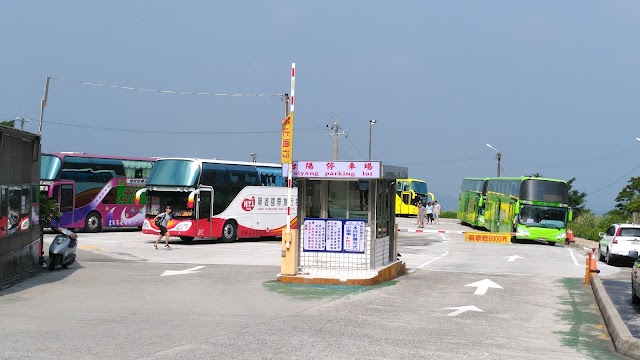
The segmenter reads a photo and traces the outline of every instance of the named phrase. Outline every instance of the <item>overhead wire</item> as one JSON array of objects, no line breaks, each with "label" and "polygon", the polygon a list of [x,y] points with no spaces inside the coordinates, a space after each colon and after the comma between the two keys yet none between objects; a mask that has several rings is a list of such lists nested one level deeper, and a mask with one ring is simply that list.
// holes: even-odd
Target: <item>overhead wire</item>
[{"label": "overhead wire", "polygon": [[588,196],[606,189],[612,186],[625,178],[631,174],[638,169],[640,169],[640,164],[624,175],[613,182],[605,186],[594,191],[588,192],[587,195]]},{"label": "overhead wire", "polygon": [[[243,131],[230,131],[218,132],[196,131],[185,131],[163,130],[134,129],[128,128],[119,128],[83,125],[52,121],[47,121],[42,122],[56,125],[89,129],[106,131],[123,132],[150,134],[161,134],[184,135],[233,135],[256,134],[281,133],[281,129],[277,130],[265,130]],[[295,129],[295,131],[303,132],[310,131],[324,131],[325,127],[311,127],[307,128],[303,128]]]},{"label": "overhead wire", "polygon": [[612,153],[606,154],[596,157],[590,159],[582,160],[575,162],[565,163],[547,164],[533,163],[514,160],[510,162],[526,166],[532,166],[544,168],[548,168],[569,167],[577,166],[586,165],[606,160],[627,154],[631,151],[636,151],[640,150],[640,145],[635,145]]},{"label": "overhead wire", "polygon": [[134,87],[130,86],[114,85],[107,84],[73,80],[66,79],[59,77],[50,77],[51,79],[76,84],[91,86],[108,88],[142,92],[150,92],[167,94],[186,95],[211,96],[240,97],[281,97],[286,94],[280,93],[263,94],[257,93],[219,93],[203,92],[189,91],[167,90],[147,89]]},{"label": "overhead wire", "polygon": [[346,138],[352,146],[362,157],[362,159],[367,159],[367,158],[355,145],[348,136]]},{"label": "overhead wire", "polygon": [[479,160],[484,159],[494,158],[494,156],[473,156],[475,157],[462,158],[443,160],[434,161],[418,162],[408,163],[404,163],[396,164],[400,166],[421,165],[427,165],[444,163],[455,162],[462,162]]}]

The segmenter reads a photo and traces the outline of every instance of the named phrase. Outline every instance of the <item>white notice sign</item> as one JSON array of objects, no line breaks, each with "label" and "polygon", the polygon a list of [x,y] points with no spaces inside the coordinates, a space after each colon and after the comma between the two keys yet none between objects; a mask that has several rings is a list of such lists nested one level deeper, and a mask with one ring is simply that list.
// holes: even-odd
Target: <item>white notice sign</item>
[{"label": "white notice sign", "polygon": [[321,251],[325,250],[325,242],[326,244],[325,235],[326,228],[325,230],[326,221],[321,219],[305,219],[303,227],[303,249],[306,251]]},{"label": "white notice sign", "polygon": [[342,221],[340,220],[337,221],[333,220],[327,220],[326,224],[326,251],[335,252],[342,252]]},{"label": "white notice sign", "polygon": [[344,250],[348,252],[364,252],[366,240],[365,237],[365,221],[348,221],[350,220],[344,222]]}]

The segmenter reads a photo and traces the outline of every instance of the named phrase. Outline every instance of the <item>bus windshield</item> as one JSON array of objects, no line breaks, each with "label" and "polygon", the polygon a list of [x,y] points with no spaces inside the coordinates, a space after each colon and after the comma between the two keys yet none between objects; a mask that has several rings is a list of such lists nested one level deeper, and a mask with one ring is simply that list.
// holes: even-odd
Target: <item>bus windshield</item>
[{"label": "bus windshield", "polygon": [[149,185],[172,186],[195,186],[197,180],[200,174],[200,169],[198,163],[188,160],[172,160],[159,160],[154,166],[149,176],[148,183]]},{"label": "bus windshield", "polygon": [[567,209],[565,208],[548,207],[540,206],[532,206],[526,205],[521,208],[519,219],[520,224],[522,224],[533,227],[554,228],[560,229],[565,228],[566,224],[565,219],[566,221]]},{"label": "bus windshield", "polygon": [[568,191],[567,184],[563,182],[530,179],[523,181],[521,189],[521,199],[524,200],[551,202],[566,204],[568,203]]},{"label": "bus windshield", "polygon": [[56,180],[58,174],[62,163],[60,159],[56,156],[43,154],[41,157],[41,180]]},{"label": "bus windshield", "polygon": [[411,189],[418,194],[426,194],[428,193],[427,188],[427,184],[424,182],[420,182],[415,181],[411,182]]},{"label": "bus windshield", "polygon": [[152,215],[154,216],[162,213],[167,206],[172,206],[172,216],[175,218],[189,219],[194,217],[193,209],[189,209],[187,206],[189,192],[158,192],[154,191],[148,193],[147,211],[147,215]]}]

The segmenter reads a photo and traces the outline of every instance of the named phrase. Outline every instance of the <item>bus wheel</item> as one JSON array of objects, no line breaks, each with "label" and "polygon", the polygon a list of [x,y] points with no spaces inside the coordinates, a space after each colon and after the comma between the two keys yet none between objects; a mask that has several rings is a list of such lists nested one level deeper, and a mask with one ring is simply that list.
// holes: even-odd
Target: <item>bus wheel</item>
[{"label": "bus wheel", "polygon": [[223,227],[221,240],[228,243],[233,242],[237,237],[237,226],[235,222],[233,221],[226,221]]},{"label": "bus wheel", "polygon": [[549,241],[546,243],[550,246],[555,246],[556,244],[556,242]]},{"label": "bus wheel", "polygon": [[101,228],[101,217],[99,213],[95,212],[91,212],[86,218],[85,220],[85,224],[84,231],[87,232],[93,233],[98,232]]},{"label": "bus wheel", "polygon": [[184,243],[189,243],[193,241],[194,239],[194,237],[184,236],[180,236],[181,241],[186,242]]}]

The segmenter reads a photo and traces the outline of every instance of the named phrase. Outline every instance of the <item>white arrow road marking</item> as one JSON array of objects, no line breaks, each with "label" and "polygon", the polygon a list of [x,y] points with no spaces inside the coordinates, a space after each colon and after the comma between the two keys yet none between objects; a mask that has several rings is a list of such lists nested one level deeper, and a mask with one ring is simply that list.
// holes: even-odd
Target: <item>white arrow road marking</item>
[{"label": "white arrow road marking", "polygon": [[184,270],[176,270],[178,271],[171,270],[167,270],[160,276],[166,276],[179,275],[195,273],[200,272],[197,270],[199,270],[205,267],[206,266],[197,266],[192,268]]},{"label": "white arrow road marking", "polygon": [[501,286],[488,279],[483,280],[469,284],[464,286],[469,287],[477,287],[476,291],[473,293],[476,295],[482,295],[486,294],[486,293],[489,288],[502,289],[503,289]]},{"label": "white arrow road marking", "polygon": [[512,255],[514,256],[505,257],[506,259],[507,257],[509,262],[513,262],[517,259],[522,259],[524,258],[517,255]]},{"label": "white arrow road marking", "polygon": [[468,305],[470,306],[453,307],[449,308],[445,308],[443,309],[452,310],[457,310],[455,311],[450,313],[446,316],[456,316],[460,314],[468,311],[483,312],[483,310],[479,309],[479,308],[473,305]]}]

